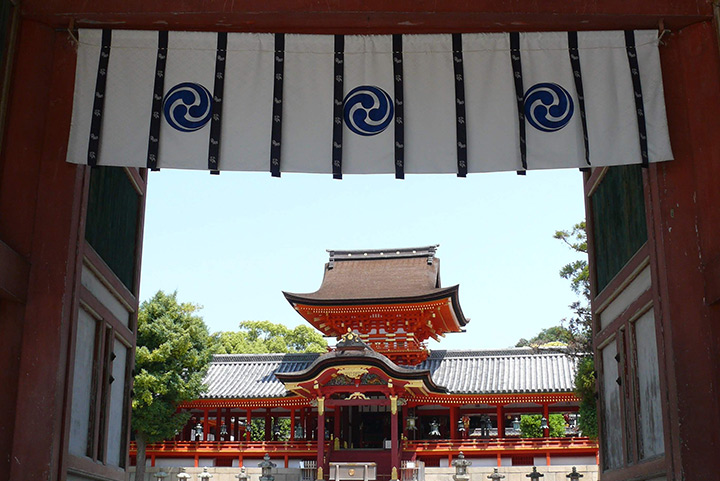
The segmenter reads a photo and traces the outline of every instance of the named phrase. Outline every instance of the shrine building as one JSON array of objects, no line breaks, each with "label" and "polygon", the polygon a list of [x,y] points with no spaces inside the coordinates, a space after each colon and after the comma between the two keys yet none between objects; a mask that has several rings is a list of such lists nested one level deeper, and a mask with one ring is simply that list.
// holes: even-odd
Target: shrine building
[{"label": "shrine building", "polygon": [[[436,246],[418,248],[362,251],[331,251],[321,287],[312,294],[284,294],[296,311],[325,335],[339,340],[328,353],[214,355],[206,379],[208,391],[199,399],[181,405],[193,416],[175,440],[147,446],[147,454],[152,466],[256,466],[266,452],[286,467],[316,468],[313,479],[323,479],[323,472],[341,463],[374,463],[379,478],[396,479],[406,463],[445,467],[462,451],[476,466],[597,465],[598,443],[580,435],[576,427],[578,400],[573,391],[575,359],[559,349],[516,348],[480,351],[427,350],[426,340],[442,338],[446,333],[461,332],[467,321],[459,304],[458,285],[442,288]],[[539,414],[547,420],[555,413],[563,414],[567,423],[564,437],[550,438],[546,427],[541,438],[520,438],[519,421],[523,414]],[[248,427],[255,418],[264,420],[264,441],[252,440]],[[282,419],[289,431],[280,428]]]}]

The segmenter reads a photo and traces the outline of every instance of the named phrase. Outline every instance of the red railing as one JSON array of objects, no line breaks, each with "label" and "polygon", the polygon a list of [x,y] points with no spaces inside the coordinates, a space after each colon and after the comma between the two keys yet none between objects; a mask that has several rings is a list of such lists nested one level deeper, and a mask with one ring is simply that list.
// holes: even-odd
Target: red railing
[{"label": "red railing", "polygon": [[[570,437],[568,438],[496,438],[453,440],[436,440],[404,441],[403,446],[404,453],[415,453],[422,456],[438,456],[455,455],[461,451],[465,454],[495,454],[499,453],[514,454],[533,452],[541,454],[549,453],[556,454],[597,454],[598,442],[584,437]],[[314,457],[317,452],[317,441],[254,441],[250,442],[224,441],[168,441],[148,445],[146,450],[147,456],[181,456],[196,455],[235,456],[260,457],[267,453],[277,456],[297,456]],[[130,456],[136,456],[136,443],[131,443]],[[326,442],[325,446],[326,452],[330,452],[330,443]]]},{"label": "red railing", "polygon": [[521,452],[559,453],[570,451],[574,453],[596,453],[598,449],[597,441],[584,437],[570,437],[566,438],[496,438],[453,440],[436,440],[406,441],[403,446],[404,451],[417,453],[421,455],[425,454],[440,455],[455,454],[461,451],[466,455],[470,453],[495,453],[502,452],[510,454]]},{"label": "red railing", "polygon": [[[254,441],[250,442],[224,441],[167,441],[159,443],[148,444],[146,448],[146,455],[192,455],[196,454],[206,455],[210,454],[219,455],[236,455],[241,452],[243,456],[251,457],[255,455],[262,456],[267,453],[279,456],[292,455],[314,456],[317,451],[317,442],[313,441]],[[130,456],[136,456],[136,445],[133,441],[130,446]],[[326,451],[331,447],[326,443]]]}]

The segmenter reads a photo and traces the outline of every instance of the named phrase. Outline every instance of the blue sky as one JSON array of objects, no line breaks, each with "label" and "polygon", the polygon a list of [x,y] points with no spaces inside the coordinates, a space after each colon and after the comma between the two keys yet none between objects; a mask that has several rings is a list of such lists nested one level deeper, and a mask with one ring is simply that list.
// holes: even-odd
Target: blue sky
[{"label": "blue sky", "polygon": [[575,299],[568,282],[558,277],[560,267],[578,256],[553,237],[555,230],[566,228],[583,219],[582,176],[576,169],[528,172],[524,178],[513,173],[474,174],[462,180],[452,175],[411,175],[401,181],[381,175],[347,176],[341,181],[320,174],[284,174],[279,180],[266,173],[223,173],[217,177],[200,171],[162,170],[149,175],[140,300],[145,300],[159,290],[178,291],[178,299],[203,305],[201,313],[211,331],[234,330],[241,320],[268,320],[294,326],[304,321],[283,298],[282,291],[313,292],[320,286],[328,249],[362,249],[408,247],[439,244],[442,286],[460,284],[460,300],[465,316],[471,319],[465,333],[447,335],[440,344],[430,342],[430,349],[486,349],[513,346],[520,337],[531,337],[543,328],[555,325],[570,312],[567,305]]}]

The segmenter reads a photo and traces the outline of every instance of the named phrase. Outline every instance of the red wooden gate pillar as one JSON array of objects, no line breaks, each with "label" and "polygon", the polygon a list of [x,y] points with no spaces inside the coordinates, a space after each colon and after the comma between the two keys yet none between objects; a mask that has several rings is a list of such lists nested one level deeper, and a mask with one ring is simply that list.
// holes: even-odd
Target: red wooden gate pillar
[{"label": "red wooden gate pillar", "polygon": [[333,409],[333,435],[335,440],[334,445],[331,449],[335,448],[339,449],[341,448],[340,439],[340,425],[341,417],[340,415],[341,407],[336,405]]},{"label": "red wooden gate pillar", "polygon": [[390,396],[391,406],[391,445],[392,473],[391,480],[398,480],[398,473],[400,465],[399,457],[398,423],[398,395],[394,395]]},{"label": "red wooden gate pillar", "polygon": [[325,455],[324,450],[325,426],[325,397],[318,397],[317,400],[318,415],[317,428],[317,465],[318,469],[317,474],[317,479],[321,481],[324,477],[324,459]]},{"label": "red wooden gate pillar", "polygon": [[291,408],[290,413],[290,432],[289,441],[293,441],[295,438],[295,408]]},{"label": "red wooden gate pillar", "polygon": [[449,428],[450,434],[450,439],[454,440],[458,439],[458,432],[459,410],[459,406],[450,406],[450,424]]},{"label": "red wooden gate pillar", "polygon": [[504,408],[502,404],[497,404],[497,438],[505,438],[505,425],[504,412]]}]

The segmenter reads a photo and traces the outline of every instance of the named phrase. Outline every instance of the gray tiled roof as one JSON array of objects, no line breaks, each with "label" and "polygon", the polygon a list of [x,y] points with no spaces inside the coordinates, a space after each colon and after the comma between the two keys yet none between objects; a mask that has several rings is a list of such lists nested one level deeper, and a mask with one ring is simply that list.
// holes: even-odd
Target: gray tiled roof
[{"label": "gray tiled roof", "polygon": [[[468,351],[455,351],[437,350],[432,352],[427,360],[414,368],[430,370],[434,382],[455,394],[542,393],[572,391],[576,363],[574,359],[561,352],[546,350],[535,351],[529,348],[515,348],[502,350]],[[227,398],[280,397],[287,395],[283,385],[275,376],[275,372],[293,372],[305,369],[321,354],[243,354],[239,355],[218,355],[213,358],[206,377],[208,391],[201,397],[210,399]]]}]

